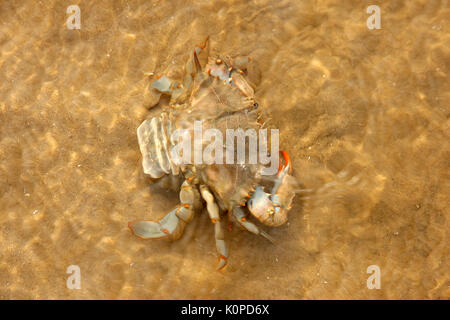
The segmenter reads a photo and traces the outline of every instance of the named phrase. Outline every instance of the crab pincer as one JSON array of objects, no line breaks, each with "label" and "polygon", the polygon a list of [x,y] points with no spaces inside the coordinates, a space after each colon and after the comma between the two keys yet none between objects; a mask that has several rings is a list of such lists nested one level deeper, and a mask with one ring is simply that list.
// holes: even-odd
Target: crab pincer
[{"label": "crab pincer", "polygon": [[274,184],[270,193],[266,193],[262,186],[256,186],[255,190],[248,202],[248,209],[258,220],[267,225],[274,226],[279,226],[283,224],[287,221],[287,212],[291,206],[292,200],[295,194],[291,189],[295,179],[289,175],[292,169],[289,155],[283,151],[279,151],[284,161],[284,165],[280,163],[279,170],[274,178]]}]

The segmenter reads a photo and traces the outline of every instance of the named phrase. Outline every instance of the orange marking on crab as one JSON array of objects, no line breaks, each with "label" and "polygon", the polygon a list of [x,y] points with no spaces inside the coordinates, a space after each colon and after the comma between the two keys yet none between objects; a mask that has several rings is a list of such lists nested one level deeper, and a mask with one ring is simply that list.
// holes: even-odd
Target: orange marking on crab
[{"label": "orange marking on crab", "polygon": [[218,270],[223,270],[227,265],[227,258],[223,256],[220,256],[218,260],[219,260],[220,263],[221,258],[224,259],[225,263],[222,267],[218,268]]},{"label": "orange marking on crab", "polygon": [[199,48],[203,49],[201,50],[205,49],[209,40],[209,36],[207,36],[207,38],[205,40],[203,45],[199,45]]},{"label": "orange marking on crab", "polygon": [[196,68],[196,69],[199,73],[201,71],[201,67],[197,54],[196,50],[194,48],[193,53],[194,61]]},{"label": "orange marking on crab", "polygon": [[215,220],[217,219],[212,218],[211,221],[214,225],[217,221]]},{"label": "orange marking on crab", "polygon": [[289,154],[287,152],[279,150],[284,160],[284,165],[281,164],[281,161],[280,161],[277,175],[278,177],[280,173],[285,167],[289,166],[289,171],[291,171],[291,163]]},{"label": "orange marking on crab", "polygon": [[189,208],[191,206],[189,204],[185,204],[183,205],[185,208]]},{"label": "orange marking on crab", "polygon": [[243,218],[242,216],[241,221],[245,222],[247,220],[244,216]]},{"label": "orange marking on crab", "polygon": [[168,231],[170,230],[165,229],[162,230],[162,231],[167,234],[171,233]]}]

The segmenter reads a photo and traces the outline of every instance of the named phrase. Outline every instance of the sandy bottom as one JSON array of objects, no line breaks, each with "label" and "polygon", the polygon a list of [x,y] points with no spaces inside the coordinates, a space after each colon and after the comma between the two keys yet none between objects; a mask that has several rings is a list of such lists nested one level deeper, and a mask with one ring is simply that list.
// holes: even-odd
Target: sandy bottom
[{"label": "sandy bottom", "polygon": [[[350,299],[449,299],[449,103],[450,46],[448,1],[380,1],[382,30],[368,30],[366,8],[374,1],[286,1],[282,0],[190,1],[141,1],[74,1],[81,7],[81,30],[66,29],[68,1],[3,1],[0,5],[0,293],[1,299],[183,299]],[[236,228],[227,234],[231,260],[225,271],[217,272],[213,228],[206,214],[200,214],[188,227],[182,239],[175,242],[137,240],[128,230],[127,221],[137,219],[158,219],[177,204],[177,194],[152,186],[142,171],[135,128],[148,116],[149,95],[147,89],[153,73],[180,76],[189,51],[209,34],[212,54],[250,55],[260,71],[256,95],[272,127],[280,128],[281,148],[291,153],[296,177],[311,194],[297,196],[287,225],[267,230],[281,244],[277,246]],[[81,290],[67,289],[67,267],[78,264],[81,271]],[[378,265],[381,271],[381,289],[369,290],[366,285],[369,265]]]}]

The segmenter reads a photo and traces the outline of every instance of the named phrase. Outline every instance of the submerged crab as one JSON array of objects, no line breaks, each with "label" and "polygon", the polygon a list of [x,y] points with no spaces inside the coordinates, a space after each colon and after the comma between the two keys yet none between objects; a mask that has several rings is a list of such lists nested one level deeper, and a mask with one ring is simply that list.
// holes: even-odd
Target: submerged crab
[{"label": "submerged crab", "polygon": [[[270,236],[247,218],[249,213],[263,223],[270,226],[279,226],[287,221],[287,212],[290,208],[294,193],[291,187],[295,180],[290,174],[291,166],[288,154],[281,150],[282,160],[277,173],[271,178],[272,188],[270,193],[266,193],[261,185],[261,171],[264,166],[260,164],[194,164],[182,165],[173,160],[169,150],[176,142],[171,136],[175,129],[184,128],[193,135],[193,124],[195,120],[201,120],[204,127],[217,129],[224,134],[227,129],[259,129],[263,126],[259,120],[253,89],[245,78],[246,64],[250,62],[250,58],[232,59],[228,57],[213,59],[207,56],[208,38],[203,45],[195,48],[186,65],[186,74],[182,83],[175,82],[163,75],[152,83],[151,89],[158,97],[162,94],[170,95],[170,106],[160,116],[144,121],[137,130],[139,144],[143,157],[143,171],[155,179],[170,175],[183,178],[180,194],[180,204],[158,222],[142,220],[129,222],[129,227],[136,236],[145,239],[167,238],[174,240],[181,236],[185,226],[192,220],[195,212],[202,208],[202,198],[206,204],[207,210],[215,229],[215,240],[219,259],[218,270],[227,264],[228,252],[224,239],[222,218],[227,216],[230,229],[233,222],[253,233],[273,241]],[[205,55],[208,60],[203,68],[201,62]]]}]

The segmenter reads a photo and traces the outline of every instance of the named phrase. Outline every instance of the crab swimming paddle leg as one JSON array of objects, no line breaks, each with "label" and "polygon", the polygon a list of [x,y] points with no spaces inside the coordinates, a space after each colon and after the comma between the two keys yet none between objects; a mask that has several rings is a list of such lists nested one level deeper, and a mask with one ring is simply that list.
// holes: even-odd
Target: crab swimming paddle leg
[{"label": "crab swimming paddle leg", "polygon": [[181,187],[180,196],[180,204],[168,213],[165,217],[158,221],[139,220],[135,221],[131,221],[128,225],[133,234],[142,239],[156,239],[165,238],[173,240],[180,238],[183,232],[185,225],[193,219],[195,208],[198,207],[198,191],[186,180]]}]

